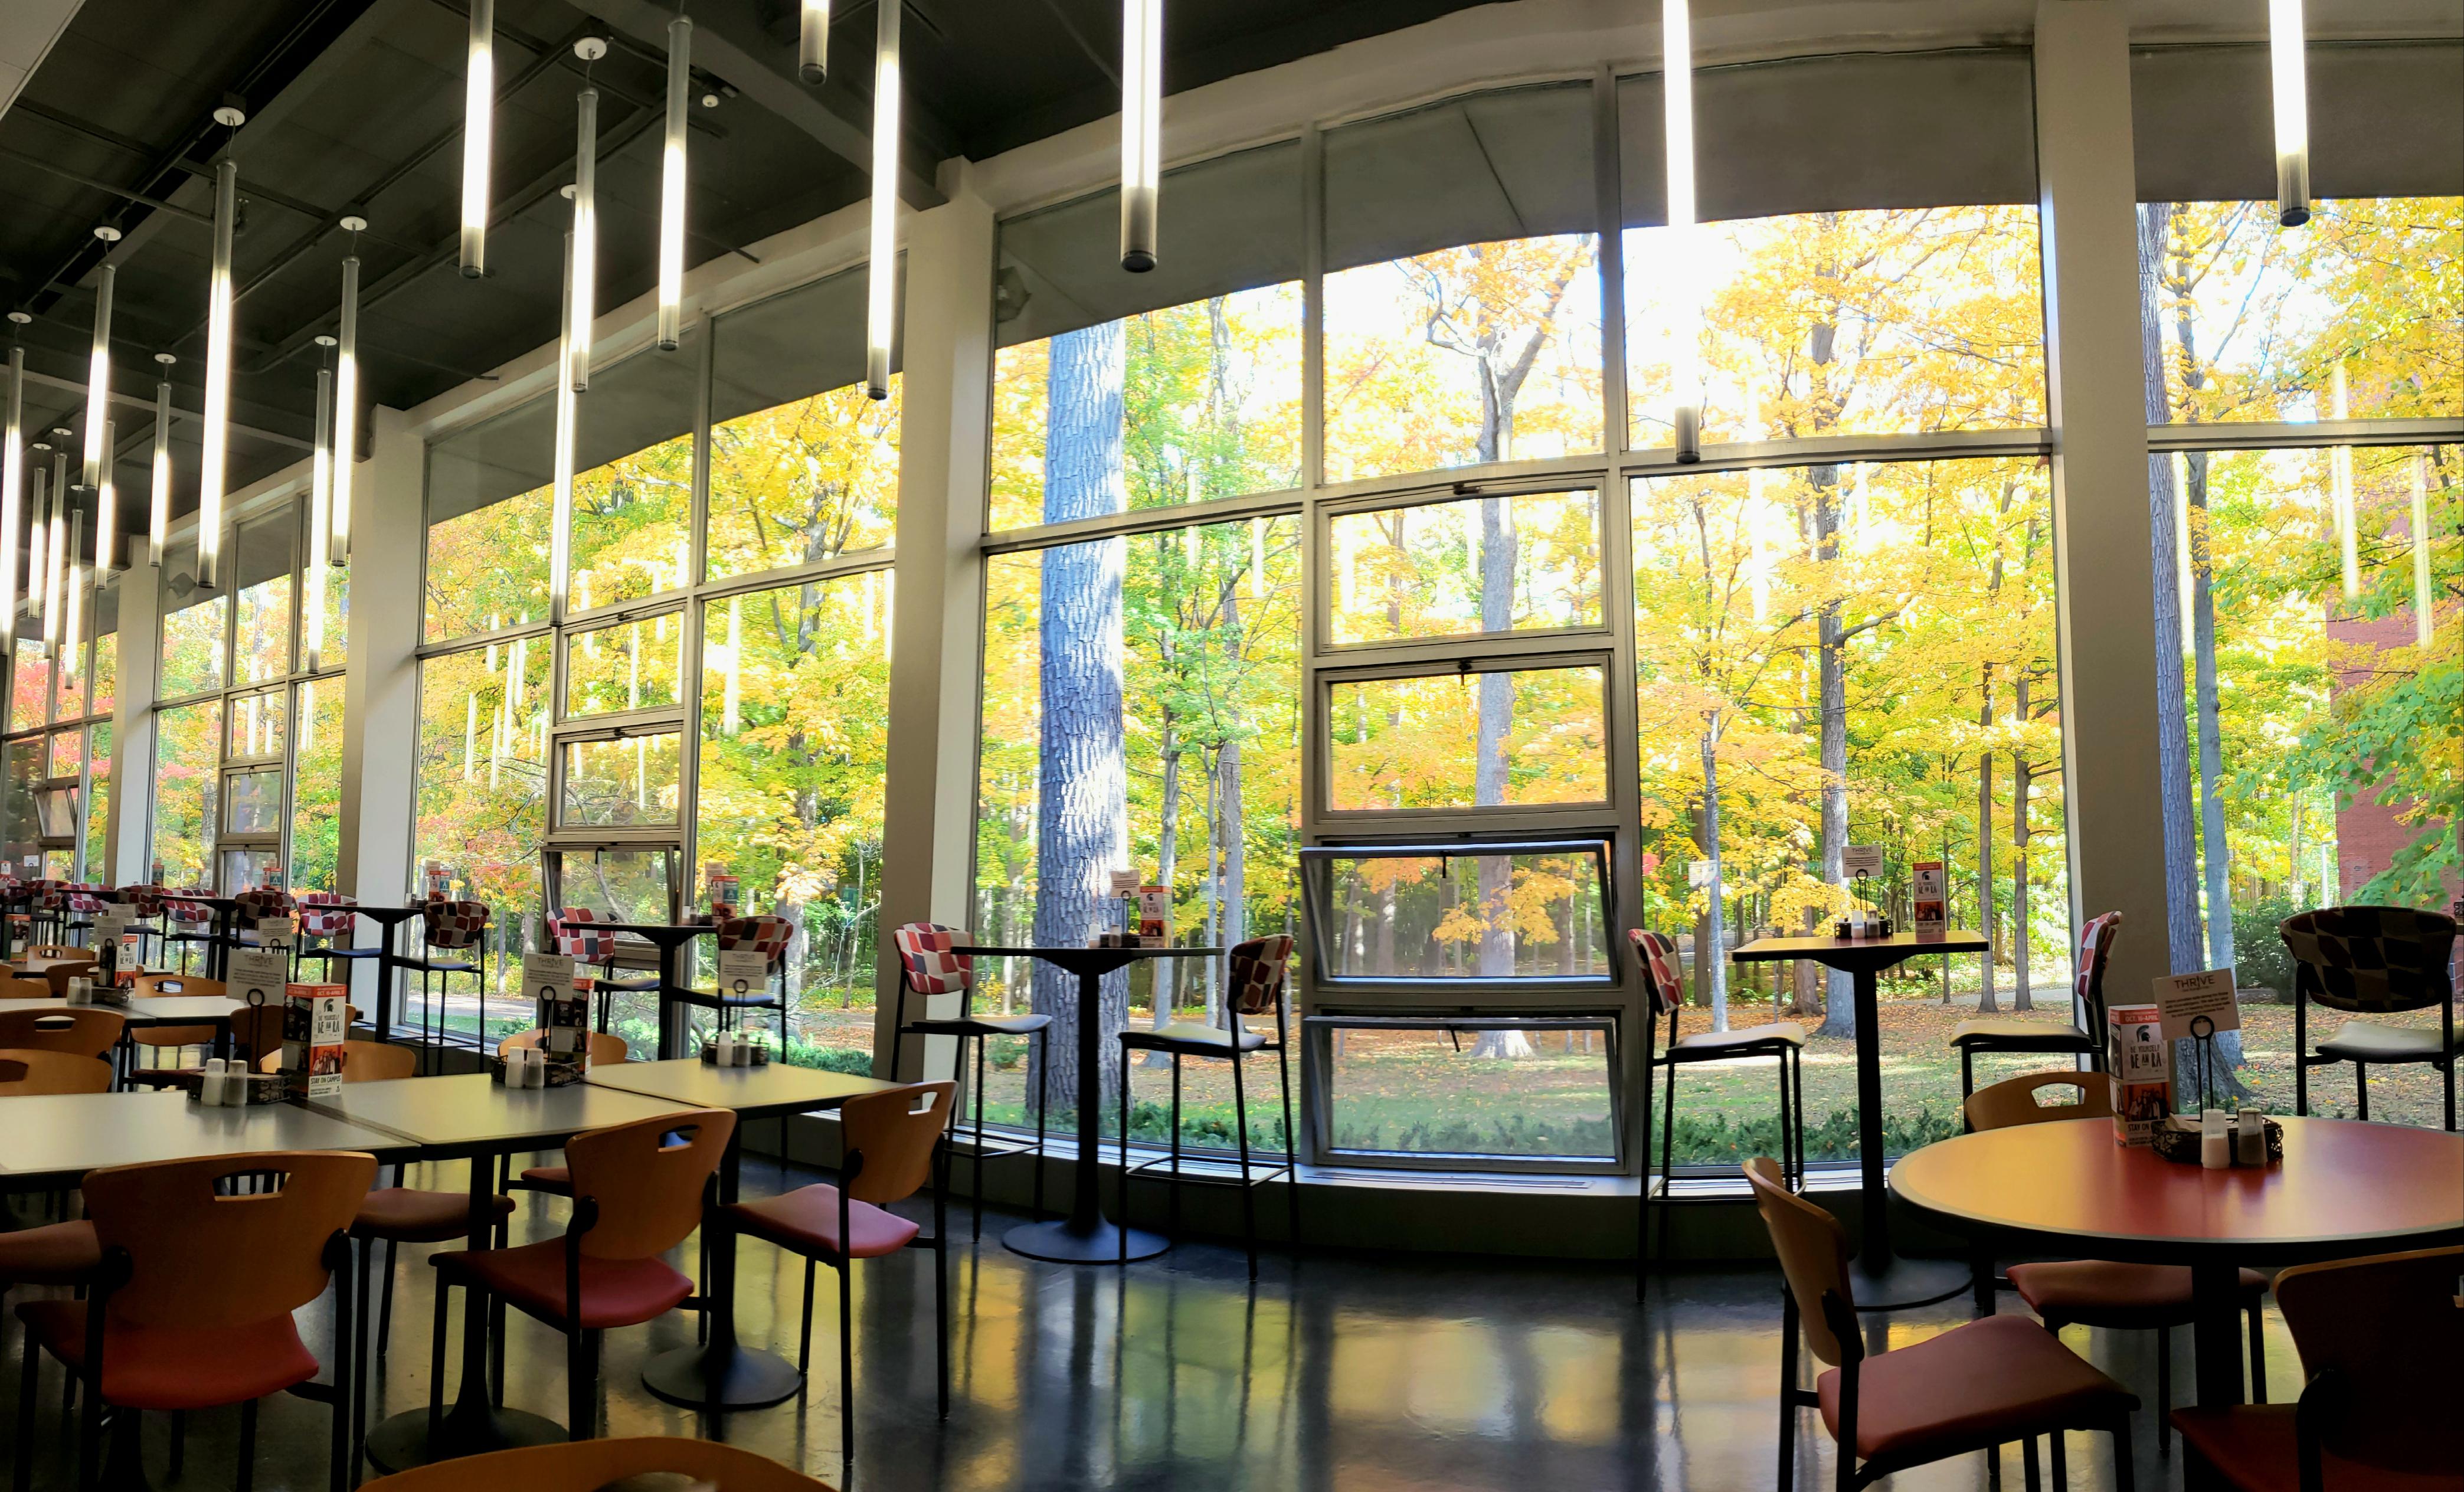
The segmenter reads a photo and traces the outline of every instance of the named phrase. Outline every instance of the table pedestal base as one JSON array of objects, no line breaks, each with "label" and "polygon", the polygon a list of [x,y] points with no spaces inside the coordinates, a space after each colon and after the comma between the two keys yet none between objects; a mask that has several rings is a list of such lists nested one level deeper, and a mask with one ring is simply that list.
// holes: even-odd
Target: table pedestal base
[{"label": "table pedestal base", "polygon": [[1972,1273],[1968,1263],[1954,1260],[1915,1260],[1884,1255],[1878,1262],[1880,1269],[1869,1267],[1868,1259],[1863,1254],[1850,1262],[1849,1279],[1859,1312],[1898,1309],[1935,1303],[1969,1291]]},{"label": "table pedestal base", "polygon": [[659,1354],[644,1366],[642,1376],[646,1389],[667,1403],[689,1409],[714,1406],[721,1410],[758,1409],[785,1401],[800,1393],[804,1379],[786,1360],[768,1351],[715,1346],[680,1348]]},{"label": "table pedestal base", "polygon": [[1101,1218],[1089,1225],[1064,1220],[1019,1225],[1004,1235],[1003,1243],[1011,1251],[1032,1259],[1063,1263],[1101,1263],[1148,1259],[1166,1252],[1171,1246],[1170,1239],[1145,1230],[1120,1227]]},{"label": "table pedestal base", "polygon": [[479,1414],[449,1411],[435,1441],[429,1440],[428,1411],[424,1408],[392,1415],[367,1436],[365,1450],[368,1461],[380,1471],[389,1473],[474,1454],[560,1442],[570,1438],[565,1427],[542,1416],[517,1410],[490,1408]]}]

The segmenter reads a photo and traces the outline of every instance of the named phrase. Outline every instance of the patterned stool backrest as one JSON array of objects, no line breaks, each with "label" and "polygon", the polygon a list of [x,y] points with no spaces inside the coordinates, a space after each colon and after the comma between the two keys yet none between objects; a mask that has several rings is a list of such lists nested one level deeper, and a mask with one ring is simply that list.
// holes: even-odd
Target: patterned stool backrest
[{"label": "patterned stool backrest", "polygon": [[617,934],[589,927],[598,920],[596,912],[587,907],[565,908],[551,917],[550,928],[558,952],[585,963],[604,963],[612,955]]},{"label": "patterned stool backrest", "polygon": [[492,914],[485,904],[469,900],[431,900],[424,905],[423,915],[427,946],[436,949],[464,949],[475,946],[490,924]]},{"label": "patterned stool backrest", "polygon": [[731,918],[720,922],[716,935],[718,949],[723,952],[758,951],[764,955],[766,966],[775,971],[780,968],[795,930],[787,918],[769,914],[757,914],[752,916]]},{"label": "patterned stool backrest", "polygon": [[355,899],[336,892],[305,891],[297,894],[297,899],[301,933],[331,938],[348,936],[354,932],[357,919]]},{"label": "patterned stool backrest", "polygon": [[1653,1019],[1669,1014],[1682,1003],[1682,986],[1678,973],[1680,959],[1672,939],[1650,930],[1636,929],[1629,932],[1629,940],[1643,975]]},{"label": "patterned stool backrest", "polygon": [[258,887],[240,891],[234,899],[236,903],[235,915],[249,924],[264,919],[295,916],[297,910],[296,901],[288,891],[273,887]]},{"label": "patterned stool backrest", "polygon": [[163,915],[165,888],[152,884],[139,884],[120,888],[121,894],[138,917],[148,919]]},{"label": "patterned stool backrest", "polygon": [[211,921],[212,910],[203,902],[187,898],[212,894],[201,888],[185,888],[177,891],[165,893],[164,910],[171,922],[191,927],[202,926]]},{"label": "patterned stool backrest", "polygon": [[46,878],[35,880],[32,885],[35,894],[36,904],[44,910],[55,911],[63,910],[65,905],[63,891],[66,883],[58,880]]},{"label": "patterned stool backrest", "polygon": [[972,984],[972,959],[967,955],[952,953],[958,930],[937,924],[918,922],[902,925],[892,933],[901,964],[901,979],[907,991],[923,996],[945,995],[968,990]]},{"label": "patterned stool backrest", "polygon": [[2101,1042],[2105,1011],[2102,984],[2111,950],[2123,915],[2117,910],[2092,918],[2081,930],[2074,984],[2076,996],[2083,1007],[2089,1034]]},{"label": "patterned stool backrest", "polygon": [[101,883],[71,883],[66,889],[67,909],[74,913],[88,915],[99,913],[106,903],[100,893],[111,889]]},{"label": "patterned stool backrest", "polygon": [[1237,944],[1228,954],[1229,993],[1233,1007],[1241,1016],[1260,1016],[1278,1012],[1294,941],[1288,934],[1276,934]]},{"label": "patterned stool backrest", "polygon": [[2451,1001],[2453,992],[2449,961],[2457,932],[2457,920],[2444,913],[2397,907],[2351,906],[2304,912],[2280,923],[2279,934],[2296,960],[2296,990],[2328,1007],[2347,1012],[2392,1013],[2428,1007]]}]

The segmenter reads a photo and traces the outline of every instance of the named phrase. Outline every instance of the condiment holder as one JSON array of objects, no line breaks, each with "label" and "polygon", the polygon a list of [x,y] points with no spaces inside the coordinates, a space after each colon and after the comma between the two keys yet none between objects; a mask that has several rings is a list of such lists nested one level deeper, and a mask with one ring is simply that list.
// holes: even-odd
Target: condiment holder
[{"label": "condiment holder", "polygon": [[743,1039],[731,1032],[724,1032],[702,1044],[699,1055],[701,1063],[708,1066],[755,1067],[767,1065],[771,1060],[767,1044]]},{"label": "condiment holder", "polygon": [[581,1062],[549,1062],[546,1053],[536,1047],[517,1047],[488,1059],[488,1069],[494,1083],[503,1087],[541,1089],[569,1086],[583,1081],[587,1064]]},{"label": "condiment holder", "polygon": [[[2252,1168],[2277,1164],[2283,1159],[2283,1132],[2281,1125],[2273,1118],[2254,1114],[2233,1116],[2223,1136],[2226,1158],[2221,1165],[2209,1163],[2202,1153],[2207,1135],[2202,1116],[2178,1115],[2168,1118],[2153,1134],[2152,1149],[2168,1161],[2190,1165],[2208,1165],[2210,1169]],[[2238,1119],[2245,1117],[2257,1118],[2263,1127],[2263,1159],[2257,1158],[2245,1143]]]}]

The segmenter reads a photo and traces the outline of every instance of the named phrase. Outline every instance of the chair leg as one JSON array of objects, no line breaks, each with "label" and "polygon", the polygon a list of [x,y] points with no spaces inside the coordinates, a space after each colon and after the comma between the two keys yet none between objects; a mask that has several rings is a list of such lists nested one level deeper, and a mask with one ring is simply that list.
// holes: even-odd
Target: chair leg
[{"label": "chair leg", "polygon": [[2020,1442],[2022,1461],[2023,1485],[2026,1492],[2042,1492],[2041,1470],[2036,1452],[2036,1437],[2026,1437]]},{"label": "chair leg", "polygon": [[984,1187],[982,1168],[985,1158],[983,1097],[985,1040],[979,1036],[972,1043],[975,1050],[974,1080],[974,1130],[973,1193],[971,1240],[980,1241]]},{"label": "chair leg", "polygon": [[441,1434],[444,1411],[444,1376],[447,1346],[449,1284],[440,1270],[435,1277],[429,1414],[429,1435],[431,1441]]},{"label": "chair leg", "polygon": [[852,1311],[851,1282],[851,1261],[842,1261],[837,1267],[840,1303],[840,1347],[842,1438],[843,1446],[842,1473],[851,1467],[855,1453],[854,1418],[852,1405],[852,1342],[855,1327]]},{"label": "chair leg", "polygon": [[20,1380],[12,1477],[12,1492],[30,1492],[34,1436],[33,1430],[36,1411],[37,1386],[40,1353],[34,1333],[30,1330],[24,1333],[24,1348]]},{"label": "chair leg", "polygon": [[1243,1083],[1244,1060],[1236,1049],[1232,1058],[1232,1064],[1236,1104],[1235,1120],[1241,1174],[1241,1187],[1248,1278],[1255,1281],[1258,1269],[1254,1207],[1254,1192],[1249,1179],[1250,1161]]},{"label": "chair leg", "polygon": [[2355,1062],[2358,1120],[2366,1123],[2369,1119],[2369,1100],[2366,1079],[2367,1064]]},{"label": "chair leg", "polygon": [[258,1400],[251,1399],[241,1403],[237,1455],[236,1492],[250,1492],[253,1481]]},{"label": "chair leg", "polygon": [[809,1357],[812,1336],[813,1290],[816,1275],[816,1263],[814,1260],[806,1258],[803,1278],[803,1316],[801,1334],[798,1366],[800,1375],[809,1375]]},{"label": "chair leg", "polygon": [[2056,1492],[2068,1492],[2065,1432],[2057,1431],[2048,1435],[2050,1480]]},{"label": "chair leg", "polygon": [[376,1350],[379,1358],[385,1357],[388,1349],[398,1251],[398,1241],[388,1240],[385,1245],[385,1262],[382,1287],[382,1302],[379,1318]]},{"label": "chair leg", "polygon": [[2133,1455],[2130,1443],[2130,1430],[2126,1415],[2112,1429],[2114,1455],[2114,1484],[2117,1492],[2135,1492]]},{"label": "chair leg", "polygon": [[[1131,1225],[1129,1203],[1130,1164],[1128,1155],[1131,1115],[1130,1099],[1130,1063],[1126,1049],[1122,1053],[1119,1102],[1118,1191],[1116,1213],[1119,1263],[1127,1264],[1127,1240]],[[1082,1074],[1082,1103],[1086,1088]]]},{"label": "chair leg", "polygon": [[574,1442],[592,1438],[595,1431],[595,1395],[590,1378],[590,1365],[586,1330],[570,1325],[565,1333],[565,1352],[568,1380],[568,1438]]},{"label": "chair leg", "polygon": [[2262,1405],[2268,1403],[2265,1366],[2263,1308],[2261,1301],[2254,1300],[2248,1309],[2251,1371],[2251,1402]]},{"label": "chair leg", "polygon": [[1288,1052],[1289,1041],[1279,1040],[1277,1052],[1279,1067],[1279,1088],[1286,1144],[1286,1174],[1287,1207],[1288,1247],[1296,1257],[1303,1244],[1300,1219],[1298,1169],[1298,1144],[1293,1119],[1288,1070]]},{"label": "chair leg", "polygon": [[[1181,1168],[1182,1073],[1179,1055],[1176,1052],[1172,1056],[1169,1148],[1169,1170],[1167,1236],[1177,1242],[1180,1235]],[[1125,1085],[1130,1064],[1125,1050],[1122,1055]]]},{"label": "chair leg", "polygon": [[[1783,1333],[1781,1362],[1780,1419],[1778,1440],[1778,1475],[1774,1485],[1782,1492],[1793,1492],[1797,1405],[1793,1397],[1797,1375],[1798,1325],[1793,1298],[1783,1285]],[[1843,1448],[1842,1455],[1853,1454]]]},{"label": "chair leg", "polygon": [[[1661,1172],[1665,1188],[1672,1175],[1674,1085],[1677,1066],[1673,1061],[1668,1064],[1662,1087]],[[1664,1263],[1669,1254],[1669,1196],[1663,1193],[1661,1202],[1656,1254]]]},{"label": "chair leg", "polygon": [[2158,1350],[2157,1421],[2159,1434],[2160,1454],[2168,1456],[2171,1437],[2169,1415],[2171,1404],[2171,1328],[2161,1327],[2156,1331]]}]

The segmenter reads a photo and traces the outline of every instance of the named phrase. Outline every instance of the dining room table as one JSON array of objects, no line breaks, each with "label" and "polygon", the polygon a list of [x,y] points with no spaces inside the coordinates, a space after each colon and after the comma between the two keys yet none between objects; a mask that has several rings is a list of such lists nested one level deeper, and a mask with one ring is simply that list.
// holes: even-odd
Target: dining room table
[{"label": "dining room table", "polygon": [[1004,1246],[1023,1256],[1055,1263],[1121,1263],[1160,1255],[1171,1246],[1165,1236],[1104,1218],[1100,1196],[1101,1102],[1083,1091],[1101,1070],[1102,978],[1139,960],[1220,956],[1222,949],[1203,946],[1160,947],[1021,946],[974,944],[953,947],[952,953],[973,956],[1025,957],[1045,962],[1074,976],[1076,987],[1076,1069],[1083,1089],[1075,1105],[1076,1156],[1073,1164],[1070,1212],[1064,1218],[1020,1224],[1003,1235]]},{"label": "dining room table", "polygon": [[2205,1409],[2244,1402],[2238,1272],[2464,1242],[2464,1134],[2350,1120],[2281,1117],[2282,1158],[2272,1164],[2211,1169],[2161,1156],[2152,1146],[2119,1144],[2111,1118],[2045,1121],[1963,1134],[1915,1150],[1891,1168],[1889,1188],[1916,1218],[1970,1240],[1980,1255],[2032,1255],[2189,1266],[2192,1281],[2195,1399]]},{"label": "dining room table", "polygon": [[40,1015],[86,1009],[106,1011],[122,1017],[126,1030],[132,1033],[150,1027],[209,1025],[216,1028],[216,1039],[209,1055],[228,1056],[231,1021],[243,1003],[221,996],[169,996],[133,998],[126,1005],[98,1002],[90,1005],[72,1005],[59,998],[0,998],[0,1014],[30,1012]]},{"label": "dining room table", "polygon": [[715,921],[670,924],[654,923],[601,922],[591,924],[591,931],[631,935],[651,943],[658,954],[657,1028],[656,1057],[661,1061],[685,1057],[688,1035],[683,1013],[689,1006],[693,993],[678,976],[679,955],[684,946],[697,936],[715,936],[718,930]]},{"label": "dining room table", "polygon": [[8,1129],[8,1142],[0,1147],[0,1193],[39,1193],[74,1186],[88,1173],[111,1167],[275,1151],[365,1151],[387,1162],[407,1157],[409,1148],[399,1135],[290,1103],[208,1108],[172,1089],[15,1096],[0,1099]]},{"label": "dining room table", "polygon": [[1850,1267],[1859,1310],[1880,1311],[1928,1304],[1955,1296],[1969,1284],[1968,1267],[1962,1261],[1902,1258],[1895,1252],[1889,1217],[1880,1049],[1879,974],[1911,957],[1988,951],[1990,943],[1974,932],[1946,930],[1939,932],[1898,932],[1887,936],[1845,938],[1815,934],[1767,936],[1749,941],[1729,953],[1734,963],[1812,961],[1850,975],[1854,1000],[1860,1209],[1858,1250]]}]

